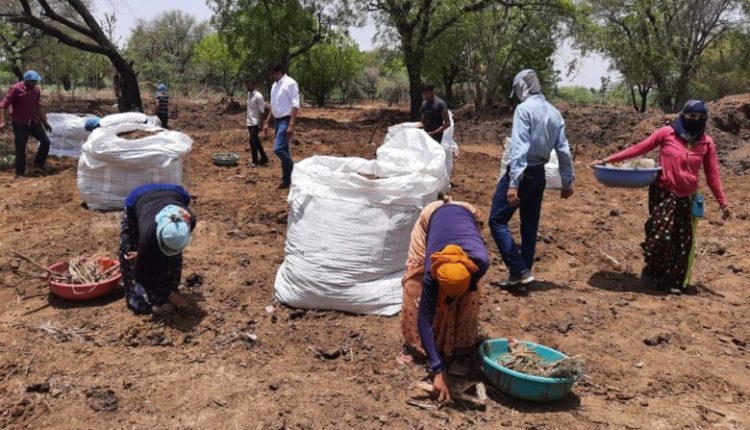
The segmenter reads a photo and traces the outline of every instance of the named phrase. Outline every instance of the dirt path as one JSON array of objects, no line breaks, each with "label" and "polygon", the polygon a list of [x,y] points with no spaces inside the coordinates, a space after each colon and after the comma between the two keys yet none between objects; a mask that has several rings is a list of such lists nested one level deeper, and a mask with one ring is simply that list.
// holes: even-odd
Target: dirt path
[{"label": "dirt path", "polygon": [[[601,142],[611,134],[623,135],[632,125],[609,131],[605,113],[570,107],[568,128],[579,142],[577,195],[564,203],[554,192],[545,196],[537,273],[541,281],[527,298],[490,287],[484,296],[480,321],[486,336],[527,338],[586,358],[589,381],[576,386],[572,397],[554,405],[529,404],[495,396],[484,411],[451,409],[429,412],[406,405],[413,383],[427,375],[422,367],[397,365],[400,339],[399,318],[347,315],[335,312],[296,311],[273,302],[273,279],[283,256],[287,213],[286,194],[277,190],[280,166],[274,156],[271,168],[249,169],[243,114],[213,117],[211,105],[183,108],[176,125],[195,137],[194,151],[187,165],[186,185],[198,198],[194,208],[200,223],[186,257],[183,280],[195,273],[191,286],[182,286],[198,309],[186,316],[138,317],[130,313],[119,296],[84,304],[71,304],[48,296],[46,286],[11,273],[17,262],[7,255],[12,248],[43,262],[99,250],[117,250],[118,213],[94,213],[81,208],[75,181],[75,161],[54,161],[54,175],[13,181],[6,171],[0,177],[0,429],[138,428],[193,429],[403,428],[616,429],[750,429],[750,362],[746,348],[750,338],[747,291],[750,260],[747,240],[750,184],[746,176],[723,175],[737,219],[723,224],[713,203],[701,227],[696,281],[700,293],[681,297],[665,296],[642,287],[636,277],[641,268],[639,246],[646,213],[646,191],[621,191],[599,187],[584,162],[628,140]],[[374,156],[376,146],[368,144],[375,122],[395,122],[399,113],[359,109],[306,111],[293,152],[296,159],[316,154]],[[510,120],[476,121],[466,118],[456,136],[463,149],[454,178],[456,198],[476,203],[486,214],[495,185],[501,154],[497,134],[507,132]],[[210,165],[210,153],[233,148],[244,156],[240,168],[221,168]],[[505,277],[495,246],[488,242],[494,263],[487,279],[494,282]],[[622,263],[624,270],[616,271],[602,257],[604,252]],[[658,346],[645,345],[645,338],[662,336]],[[381,142],[385,129],[377,129],[373,141]],[[319,358],[315,351],[330,352],[333,359]],[[633,115],[634,125],[646,119]]]}]

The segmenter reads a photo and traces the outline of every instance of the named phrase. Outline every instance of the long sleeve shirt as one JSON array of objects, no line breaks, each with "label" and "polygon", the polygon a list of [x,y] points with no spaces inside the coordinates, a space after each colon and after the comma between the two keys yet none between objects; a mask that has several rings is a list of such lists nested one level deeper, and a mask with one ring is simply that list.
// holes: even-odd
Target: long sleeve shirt
[{"label": "long sleeve shirt", "polygon": [[20,125],[25,125],[38,124],[40,120],[40,110],[41,90],[37,85],[32,89],[28,89],[23,80],[11,86],[0,103],[0,110],[4,110],[11,106],[13,107],[12,116],[12,123]]},{"label": "long sleeve shirt", "polygon": [[718,203],[723,207],[729,203],[722,186],[719,170],[716,146],[712,138],[705,134],[695,143],[688,145],[677,135],[671,126],[665,126],[655,132],[645,140],[608,158],[609,162],[618,162],[644,155],[653,150],[660,148],[660,164],[662,168],[661,174],[657,184],[661,187],[672,192],[679,197],[685,197],[693,195],[698,190],[700,169],[703,166],[709,187]]},{"label": "long sleeve shirt", "polygon": [[247,117],[246,124],[248,127],[255,126],[259,125],[263,118],[263,114],[265,110],[263,94],[256,90],[252,92],[248,92],[247,105]]},{"label": "long sleeve shirt", "polygon": [[285,74],[281,79],[273,84],[271,92],[271,108],[274,118],[282,118],[291,115],[292,109],[300,107],[300,97],[298,83],[292,78]]},{"label": "long sleeve shirt", "polygon": [[549,162],[551,151],[555,149],[558,158],[563,187],[569,187],[575,179],[571,153],[565,133],[565,123],[559,111],[547,101],[541,93],[531,96],[517,107],[514,114],[510,153],[510,188],[517,188],[527,167],[543,165]]},{"label": "long sleeve shirt", "polygon": [[477,224],[477,220],[470,210],[462,206],[454,204],[445,204],[435,210],[430,219],[427,231],[425,262],[425,268],[422,293],[419,304],[418,329],[423,346],[428,357],[429,365],[433,372],[439,372],[443,366],[442,358],[437,348],[433,329],[439,294],[439,284],[431,276],[431,254],[440,251],[450,244],[461,246],[471,259],[479,268],[478,272],[473,274],[470,288],[471,292],[476,290],[478,281],[483,277],[489,266],[488,253]]}]

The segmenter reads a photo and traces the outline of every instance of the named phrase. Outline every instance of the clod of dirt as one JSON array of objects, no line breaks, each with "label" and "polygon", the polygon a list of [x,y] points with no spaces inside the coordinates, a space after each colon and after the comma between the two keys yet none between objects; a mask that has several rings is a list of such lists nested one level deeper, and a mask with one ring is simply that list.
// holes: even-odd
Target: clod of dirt
[{"label": "clod of dirt", "polygon": [[564,334],[568,333],[573,327],[573,322],[568,321],[566,322],[560,323],[557,325],[557,329],[559,333]]},{"label": "clod of dirt", "polygon": [[272,383],[269,385],[269,389],[272,391],[277,391],[279,388],[279,384],[277,383]]},{"label": "clod of dirt", "polygon": [[26,392],[29,393],[48,393],[50,390],[50,384],[46,382],[42,382],[44,383],[35,383],[27,386],[26,388]]},{"label": "clod of dirt", "polygon": [[202,286],[204,282],[204,277],[201,275],[196,273],[192,273],[186,278],[185,282],[187,287],[189,288],[193,288]]},{"label": "clod of dirt", "polygon": [[294,320],[302,318],[307,314],[307,311],[303,309],[296,309],[290,313],[288,317],[288,320]]},{"label": "clod of dirt", "polygon": [[644,343],[648,346],[657,346],[663,344],[668,344],[670,340],[670,336],[666,334],[661,334],[653,336],[644,339]]},{"label": "clod of dirt", "polygon": [[110,412],[118,409],[118,399],[113,390],[97,387],[85,391],[87,405],[92,409],[99,412]]},{"label": "clod of dirt", "polygon": [[612,209],[610,212],[610,216],[612,217],[616,217],[620,216],[620,211],[616,209]]}]

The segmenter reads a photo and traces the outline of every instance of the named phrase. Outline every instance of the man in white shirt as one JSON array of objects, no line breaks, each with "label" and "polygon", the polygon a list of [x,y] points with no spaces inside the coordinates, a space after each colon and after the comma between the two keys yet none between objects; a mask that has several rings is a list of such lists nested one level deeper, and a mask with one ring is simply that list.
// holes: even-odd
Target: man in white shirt
[{"label": "man in white shirt", "polygon": [[284,189],[289,188],[291,184],[291,177],[294,164],[290,154],[289,143],[294,134],[300,103],[299,88],[297,82],[286,74],[283,65],[277,63],[269,67],[270,75],[275,82],[272,87],[270,112],[266,119],[263,129],[264,133],[267,135],[272,115],[275,119],[275,132],[274,151],[281,161],[282,167],[282,181],[279,188]]},{"label": "man in white shirt", "polygon": [[247,91],[247,125],[250,136],[250,148],[252,159],[251,167],[262,166],[267,166],[269,161],[262,146],[259,136],[259,129],[263,120],[263,116],[265,109],[263,96],[257,89],[257,81],[254,79],[246,79],[245,84]]}]

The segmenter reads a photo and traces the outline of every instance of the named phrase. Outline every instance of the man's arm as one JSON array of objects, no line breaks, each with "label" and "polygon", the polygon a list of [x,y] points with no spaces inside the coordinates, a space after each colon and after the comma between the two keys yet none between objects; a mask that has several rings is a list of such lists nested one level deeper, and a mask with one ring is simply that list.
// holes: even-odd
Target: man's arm
[{"label": "man's arm", "polygon": [[40,119],[45,129],[48,133],[52,131],[52,129],[49,123],[48,124],[46,113],[41,105],[38,108],[39,115],[39,119]]},{"label": "man's arm", "polygon": [[290,117],[290,122],[287,131],[287,136],[291,138],[295,132],[298,113],[300,106],[300,97],[298,84],[294,81],[289,87],[289,95],[291,99],[292,103],[292,109]]},{"label": "man's arm", "polygon": [[571,188],[575,178],[573,163],[568,140],[567,140],[565,132],[565,123],[563,119],[560,129],[559,134],[554,146],[558,159],[563,188]]},{"label": "man's arm", "polygon": [[450,119],[447,107],[447,105],[443,105],[442,111],[441,114],[443,121],[442,126],[430,133],[431,135],[435,135],[439,134],[443,132],[450,127]]},{"label": "man's arm", "polygon": [[5,113],[12,104],[16,97],[15,91],[12,86],[6,93],[4,97],[0,103],[0,130],[4,129],[5,123]]}]

